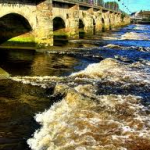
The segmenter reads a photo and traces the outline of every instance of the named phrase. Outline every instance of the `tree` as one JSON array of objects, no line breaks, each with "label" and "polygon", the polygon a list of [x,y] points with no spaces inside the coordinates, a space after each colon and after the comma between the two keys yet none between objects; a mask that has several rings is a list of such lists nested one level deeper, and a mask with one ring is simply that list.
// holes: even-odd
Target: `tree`
[{"label": "tree", "polygon": [[106,2],[105,5],[106,8],[118,11],[119,10],[119,6],[117,2]]}]

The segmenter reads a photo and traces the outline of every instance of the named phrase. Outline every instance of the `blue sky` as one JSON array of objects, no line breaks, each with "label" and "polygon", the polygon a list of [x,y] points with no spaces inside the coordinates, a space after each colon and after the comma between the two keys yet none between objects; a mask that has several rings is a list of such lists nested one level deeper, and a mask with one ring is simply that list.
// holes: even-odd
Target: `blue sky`
[{"label": "blue sky", "polygon": [[[150,0],[120,0],[120,2],[118,2],[120,6],[121,10],[125,11],[125,12],[129,13],[129,11],[121,4],[124,3],[124,5],[128,7],[131,12],[133,12],[143,10],[150,10]],[[119,1],[117,0],[104,0],[105,2],[110,1]]]}]

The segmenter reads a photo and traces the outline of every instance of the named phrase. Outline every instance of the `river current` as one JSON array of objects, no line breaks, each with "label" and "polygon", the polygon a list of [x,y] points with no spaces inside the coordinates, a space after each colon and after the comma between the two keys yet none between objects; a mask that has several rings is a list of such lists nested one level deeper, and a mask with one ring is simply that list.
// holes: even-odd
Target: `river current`
[{"label": "river current", "polygon": [[73,47],[60,48],[59,50],[52,50],[40,53],[33,50],[22,50],[0,49],[0,67],[9,73],[10,77],[0,80],[0,149],[3,150],[90,150],[150,150],[150,25],[130,25],[114,31],[103,33],[94,36],[90,39],[74,40],[70,41],[71,45],[77,45]]}]

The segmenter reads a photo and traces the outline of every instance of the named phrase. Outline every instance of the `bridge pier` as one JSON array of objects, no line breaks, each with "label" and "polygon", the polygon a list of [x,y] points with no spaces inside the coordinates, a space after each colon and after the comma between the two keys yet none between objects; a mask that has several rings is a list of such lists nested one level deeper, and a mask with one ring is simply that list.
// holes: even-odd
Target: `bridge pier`
[{"label": "bridge pier", "polygon": [[86,36],[93,35],[93,28],[94,30],[93,23],[93,17],[91,13],[87,12],[85,19],[84,17],[85,26],[84,31],[85,29],[85,34]]},{"label": "bridge pier", "polygon": [[95,32],[97,32],[97,33],[102,31],[102,23],[103,25],[102,20],[102,11],[100,11],[102,10],[98,11],[95,13],[94,14],[95,18],[94,16],[95,22]]},{"label": "bridge pier", "polygon": [[115,14],[112,12],[110,12],[110,25],[111,29],[115,28]]},{"label": "bridge pier", "polygon": [[106,12],[103,13],[104,22],[105,20],[104,26],[105,30],[110,30],[110,17],[109,19],[110,15],[109,11]]},{"label": "bridge pier", "polygon": [[48,1],[43,2],[37,5],[36,16],[36,25],[37,23],[35,31],[33,31],[35,35],[35,38],[36,48],[43,48],[53,46],[53,28],[52,11],[52,0],[48,0]]},{"label": "bridge pier", "polygon": [[117,15],[116,13],[115,26],[116,27],[120,27],[122,22],[121,19],[121,14],[119,12]]},{"label": "bridge pier", "polygon": [[79,30],[78,32],[79,28],[78,30],[79,22],[79,5],[75,5],[69,9],[69,14],[67,14],[66,23],[66,29],[65,29],[67,33],[68,38],[71,39],[75,39],[79,38]]},{"label": "bridge pier", "polygon": [[109,30],[113,30],[112,29],[114,26],[113,27],[114,21],[113,13],[110,11],[109,12],[109,16],[108,19],[109,17],[108,22],[109,26]]},{"label": "bridge pier", "polygon": [[85,36],[88,36],[93,34],[94,27],[94,23],[93,20],[94,22],[93,17],[93,8],[83,7],[79,7],[79,20],[80,18],[83,22],[84,26],[84,30]]},{"label": "bridge pier", "polygon": [[122,25],[124,26],[130,24],[130,18],[127,16],[122,16]]}]

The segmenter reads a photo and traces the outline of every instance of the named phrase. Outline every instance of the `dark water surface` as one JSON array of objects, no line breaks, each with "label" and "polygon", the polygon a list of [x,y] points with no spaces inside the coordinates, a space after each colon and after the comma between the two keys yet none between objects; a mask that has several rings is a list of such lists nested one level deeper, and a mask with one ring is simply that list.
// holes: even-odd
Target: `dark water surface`
[{"label": "dark water surface", "polygon": [[[111,32],[93,36],[92,39],[86,39],[71,41],[72,45],[78,45],[75,47],[66,47],[66,50],[53,50],[42,53],[32,50],[0,49],[0,67],[6,71],[12,76],[8,79],[0,79],[0,150],[26,150],[31,148],[37,150],[71,150],[146,150],[150,149],[150,121],[149,117],[150,95],[150,25],[130,25],[121,29]],[[39,129],[39,133],[29,140],[34,132]],[[86,103],[83,104],[79,99],[85,99]],[[92,122],[91,118],[95,118],[95,127]],[[97,108],[102,102],[105,106]],[[76,89],[77,95],[73,92],[68,92]],[[34,116],[40,112],[35,121]],[[66,107],[65,99],[69,100]],[[98,120],[103,120],[103,126]],[[87,66],[94,63],[98,63],[91,66]],[[66,86],[61,92],[62,86]],[[135,122],[131,124],[131,120],[135,120]],[[81,110],[87,111],[82,114]],[[66,99],[65,95],[69,95]],[[71,103],[75,100],[75,104]],[[45,136],[49,139],[44,139]],[[69,89],[66,93],[67,87]],[[66,117],[66,110],[68,113]],[[82,118],[81,121],[77,119]],[[58,132],[56,137],[56,131]],[[41,124],[40,126],[37,122]]]},{"label": "dark water surface", "polygon": [[[42,89],[42,88],[15,82],[11,80],[4,80],[0,80],[0,149],[10,149],[19,150],[28,149],[28,146],[26,145],[26,141],[31,135],[37,126],[33,118],[35,113],[43,111],[47,108],[54,102],[47,97],[49,94],[50,88],[46,89]],[[73,72],[78,71],[87,66],[88,64],[93,62],[93,60],[86,59],[82,58],[78,58],[66,55],[57,54],[39,53],[35,52],[35,50],[30,50],[0,49],[0,67],[6,71],[12,76],[54,76],[52,75],[59,76],[65,76],[70,74]]]}]

